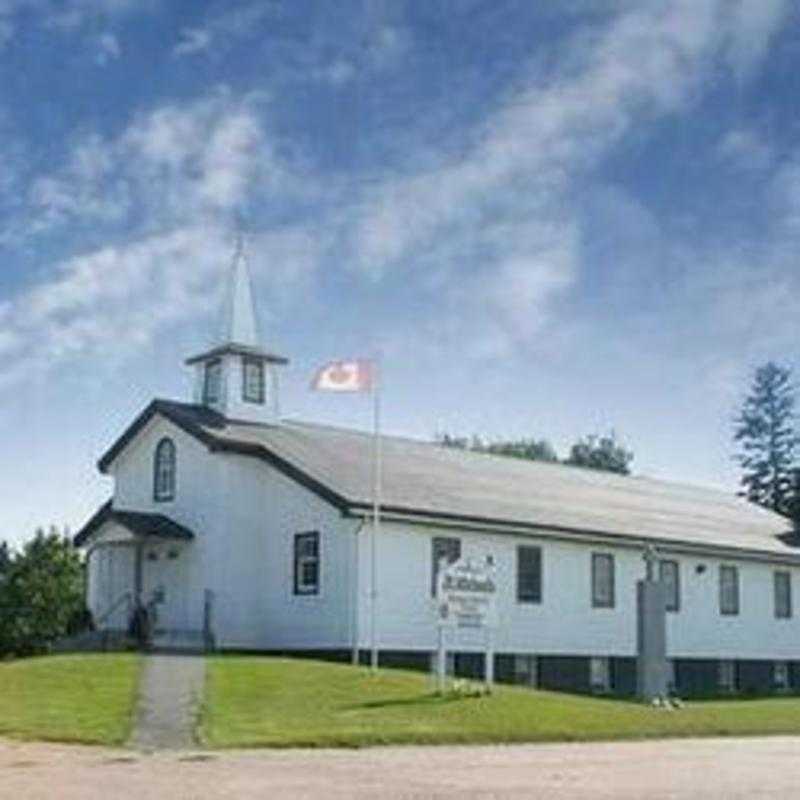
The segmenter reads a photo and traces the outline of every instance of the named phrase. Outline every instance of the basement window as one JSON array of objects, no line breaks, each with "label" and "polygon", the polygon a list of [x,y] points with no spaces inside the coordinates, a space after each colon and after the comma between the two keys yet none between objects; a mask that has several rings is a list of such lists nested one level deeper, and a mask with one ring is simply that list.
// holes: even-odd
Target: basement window
[{"label": "basement window", "polygon": [[730,660],[721,660],[718,666],[718,686],[721,692],[732,693],[736,691],[736,666],[734,661]]},{"label": "basement window", "polygon": [[781,691],[787,691],[790,687],[790,673],[788,661],[776,661],[773,666],[773,685],[776,690]]},{"label": "basement window", "polygon": [[611,688],[610,671],[610,660],[606,657],[592,657],[590,660],[590,685],[592,692],[599,693],[605,693],[609,692]]},{"label": "basement window", "polygon": [[514,658],[514,682],[518,684],[534,687],[538,685],[538,663],[536,655],[516,655]]}]

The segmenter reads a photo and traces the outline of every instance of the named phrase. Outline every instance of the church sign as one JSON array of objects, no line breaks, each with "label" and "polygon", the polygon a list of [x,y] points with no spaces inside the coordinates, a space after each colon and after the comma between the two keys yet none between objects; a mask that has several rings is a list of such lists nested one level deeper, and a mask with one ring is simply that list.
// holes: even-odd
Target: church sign
[{"label": "church sign", "polygon": [[437,592],[439,625],[454,625],[460,628],[478,628],[495,627],[495,608],[496,584],[489,558],[483,562],[473,559],[461,559],[439,570]]},{"label": "church sign", "polygon": [[436,666],[439,692],[444,693],[446,678],[446,655],[445,630],[450,629],[481,629],[485,636],[485,680],[487,687],[491,687],[494,679],[494,657],[492,639],[492,631],[496,624],[496,584],[492,556],[488,555],[483,559],[463,558],[451,564],[441,562],[437,577],[437,590],[436,595],[438,640]]}]

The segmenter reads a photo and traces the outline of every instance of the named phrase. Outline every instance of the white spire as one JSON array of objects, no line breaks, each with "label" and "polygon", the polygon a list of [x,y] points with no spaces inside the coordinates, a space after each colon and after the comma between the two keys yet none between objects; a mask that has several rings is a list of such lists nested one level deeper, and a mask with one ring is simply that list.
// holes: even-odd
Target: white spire
[{"label": "white spire", "polygon": [[233,257],[226,296],[221,335],[222,344],[236,344],[255,347],[259,347],[261,343],[253,296],[251,278],[241,230],[237,235],[235,252]]}]

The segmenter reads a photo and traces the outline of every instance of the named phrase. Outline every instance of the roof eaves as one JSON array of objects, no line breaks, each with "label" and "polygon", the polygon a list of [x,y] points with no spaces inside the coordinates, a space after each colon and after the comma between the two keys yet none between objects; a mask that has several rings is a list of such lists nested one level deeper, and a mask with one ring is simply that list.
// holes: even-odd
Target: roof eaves
[{"label": "roof eaves", "polygon": [[88,538],[110,517],[112,510],[112,498],[105,502],[76,534],[73,538],[73,546],[77,548],[82,547]]},{"label": "roof eaves", "polygon": [[201,426],[194,424],[183,415],[177,413],[174,407],[166,401],[154,399],[128,427],[101,458],[98,462],[98,468],[101,473],[106,474],[109,467],[130,442],[147,424],[155,415],[159,413],[185,432],[200,441],[210,449],[215,449],[216,437],[204,430]]},{"label": "roof eaves", "polygon": [[[510,534],[523,532],[554,533],[563,535],[564,539],[587,538],[617,542],[631,546],[639,546],[653,543],[664,548],[689,552],[765,559],[773,561],[788,561],[800,563],[800,541],[794,536],[782,536],[777,538],[799,548],[796,553],[774,551],[756,547],[748,548],[736,546],[666,538],[646,535],[636,536],[598,529],[571,527],[557,524],[539,523],[452,513],[411,507],[382,505],[381,512],[385,515],[407,520],[416,524],[435,523],[458,525],[468,528],[474,526],[479,529],[491,528],[497,532]],[[349,513],[370,516],[373,512],[373,506],[360,500],[350,504]]]}]

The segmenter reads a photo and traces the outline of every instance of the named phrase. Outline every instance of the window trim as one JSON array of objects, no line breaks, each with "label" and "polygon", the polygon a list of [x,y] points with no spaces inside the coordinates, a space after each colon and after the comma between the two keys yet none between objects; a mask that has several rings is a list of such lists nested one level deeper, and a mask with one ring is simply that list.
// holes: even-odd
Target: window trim
[{"label": "window trim", "polygon": [[[266,372],[263,360],[246,355],[242,357],[242,401],[258,405],[264,405],[266,397]],[[248,390],[247,371],[249,366],[258,368],[259,376],[258,393],[254,395],[249,394]]]},{"label": "window trim", "polygon": [[[773,661],[772,672],[772,680],[773,688],[778,691],[791,691],[791,669],[789,661],[785,660]],[[778,677],[779,669],[783,674],[785,680],[778,682]]]},{"label": "window trim", "polygon": [[[293,540],[293,595],[298,596],[315,596],[320,594],[321,580],[321,566],[320,535],[319,531],[304,531],[295,534]],[[301,568],[307,562],[314,563],[316,568],[316,580],[314,584],[307,584],[301,580]],[[300,555],[301,545],[304,541],[313,541],[315,546],[315,556]]]},{"label": "window trim", "polygon": [[[676,613],[680,611],[681,605],[681,591],[680,568],[680,563],[675,559],[663,559],[659,561],[659,580],[663,585],[664,581],[664,569],[666,565],[670,565],[674,567],[675,573],[675,589],[674,598],[667,597],[665,607],[666,611],[672,613]],[[674,604],[669,601],[674,600]]]},{"label": "window trim", "polygon": [[[726,564],[721,564],[719,568],[719,611],[721,616],[739,616],[741,607],[739,570],[737,566]],[[732,606],[726,608],[723,581],[723,574],[729,572],[733,576],[735,589],[734,602]]]},{"label": "window trim", "polygon": [[[173,440],[166,435],[160,439],[155,448],[153,459],[153,502],[169,502],[175,500],[177,476],[177,450]],[[160,481],[162,460],[165,452],[169,452],[169,458],[171,465],[170,479],[166,488],[162,488]]]},{"label": "window trim", "polygon": [[461,538],[449,536],[435,536],[431,538],[431,596],[436,598],[439,567],[439,562],[441,558],[436,558],[437,542],[446,542],[449,544],[456,543],[456,553],[454,558],[449,554],[445,554],[441,557],[447,558],[449,564],[455,563],[461,558],[462,548]]},{"label": "window trim", "polygon": [[[592,552],[591,557],[591,590],[592,608],[605,609],[611,609],[615,608],[616,595],[615,586],[615,559],[613,553],[603,552]],[[610,566],[610,588],[608,602],[598,598],[597,591],[597,564],[606,559]]]},{"label": "window trim", "polygon": [[[776,619],[792,619],[793,615],[792,578],[792,573],[788,570],[773,570],[773,577],[774,601],[774,615]],[[787,592],[786,599],[786,606],[785,610],[779,606],[779,579],[786,578],[786,588]]]},{"label": "window trim", "polygon": [[[613,688],[612,666],[610,657],[600,656],[593,656],[589,658],[589,683],[590,689],[593,693],[602,694],[606,694],[611,692]],[[595,681],[596,673],[601,673],[599,681]]]},{"label": "window trim", "polygon": [[[516,602],[522,604],[541,604],[543,596],[543,555],[541,546],[531,545],[517,545],[516,552]],[[537,591],[523,594],[521,576],[522,578],[522,556],[523,550],[537,554]]]},{"label": "window trim", "polygon": [[[205,362],[204,366],[203,385],[203,405],[210,405],[221,402],[222,396],[222,358],[214,358]],[[216,388],[216,395],[212,395],[209,390],[211,383],[209,379],[211,372],[214,368],[219,368],[219,377]]]}]

